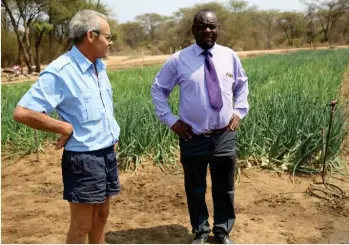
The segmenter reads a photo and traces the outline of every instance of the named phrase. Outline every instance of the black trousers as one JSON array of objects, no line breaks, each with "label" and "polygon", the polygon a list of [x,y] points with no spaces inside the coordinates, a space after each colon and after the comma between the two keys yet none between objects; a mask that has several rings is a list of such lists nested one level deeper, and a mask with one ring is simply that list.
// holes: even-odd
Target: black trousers
[{"label": "black trousers", "polygon": [[[211,231],[208,220],[208,212],[205,200],[207,169],[209,165],[212,183],[212,193],[214,208],[214,223],[213,232],[216,237],[227,235],[231,232],[235,220],[234,201],[234,173],[236,158],[236,132],[229,131],[219,135],[209,137],[199,136],[195,136],[187,142],[180,140],[181,154],[181,161],[184,169],[185,189],[192,228],[192,232],[207,237]],[[200,148],[200,152],[197,151],[198,145]]]}]

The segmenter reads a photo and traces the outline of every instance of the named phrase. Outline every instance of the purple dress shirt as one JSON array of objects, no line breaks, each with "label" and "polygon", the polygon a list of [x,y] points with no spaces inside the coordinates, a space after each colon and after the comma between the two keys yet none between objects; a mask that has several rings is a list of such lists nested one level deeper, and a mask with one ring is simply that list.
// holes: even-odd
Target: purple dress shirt
[{"label": "purple dress shirt", "polygon": [[[151,89],[151,93],[156,113],[160,121],[171,128],[176,121],[180,118],[182,120],[193,127],[193,133],[200,134],[212,130],[224,128],[229,122],[233,114],[236,114],[239,118],[243,118],[248,112],[249,108],[248,99],[248,79],[237,54],[229,48],[216,44],[209,50],[212,55],[212,59],[217,73],[222,94],[223,106],[219,112],[213,109],[210,105],[204,72],[205,57],[202,53],[203,49],[196,44],[194,44],[186,48],[173,54],[166,62],[155,78]],[[168,98],[175,85],[179,85],[180,89],[180,113],[179,118],[176,116],[172,113],[168,103]]]}]

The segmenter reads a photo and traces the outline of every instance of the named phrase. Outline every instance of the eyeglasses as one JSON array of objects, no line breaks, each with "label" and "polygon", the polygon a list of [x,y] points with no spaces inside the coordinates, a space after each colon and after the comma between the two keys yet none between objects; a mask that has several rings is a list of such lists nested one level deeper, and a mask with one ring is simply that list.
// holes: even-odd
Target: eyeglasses
[{"label": "eyeglasses", "polygon": [[209,24],[197,23],[199,24],[194,24],[195,26],[198,30],[202,30],[202,31],[207,29],[207,26],[210,30],[214,30],[219,26],[215,24]]},{"label": "eyeglasses", "polygon": [[111,42],[113,38],[113,34],[108,33],[100,33],[102,32],[95,30],[93,30],[91,31],[95,33],[99,36],[102,34],[103,37],[109,42]]}]

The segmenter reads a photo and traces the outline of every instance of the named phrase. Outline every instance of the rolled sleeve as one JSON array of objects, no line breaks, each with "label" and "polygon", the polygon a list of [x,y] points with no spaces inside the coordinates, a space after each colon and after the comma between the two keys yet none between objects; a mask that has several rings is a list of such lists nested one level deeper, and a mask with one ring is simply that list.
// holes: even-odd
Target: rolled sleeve
[{"label": "rolled sleeve", "polygon": [[43,112],[49,114],[56,108],[63,99],[63,89],[58,86],[60,80],[58,76],[52,73],[48,72],[43,72],[37,81],[22,98],[19,102],[18,105],[31,110],[39,112]]}]

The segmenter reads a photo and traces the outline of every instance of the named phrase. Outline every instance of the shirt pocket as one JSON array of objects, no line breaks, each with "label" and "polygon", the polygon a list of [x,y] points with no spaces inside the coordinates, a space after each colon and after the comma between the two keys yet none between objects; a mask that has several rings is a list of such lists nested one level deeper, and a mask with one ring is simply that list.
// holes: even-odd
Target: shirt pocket
[{"label": "shirt pocket", "polygon": [[231,95],[233,94],[233,89],[234,81],[235,81],[233,77],[231,77],[226,74],[222,74],[220,75],[221,79],[220,78],[221,83],[222,93],[223,93],[230,96]]},{"label": "shirt pocket", "polygon": [[111,89],[107,88],[101,88],[101,94],[104,106],[108,108],[113,114],[113,104],[112,93]]},{"label": "shirt pocket", "polygon": [[79,100],[78,106],[80,110],[79,119],[82,123],[95,122],[100,120],[101,118],[101,113],[100,113],[98,104],[94,99],[93,95],[90,93],[84,93],[82,96],[82,94],[78,96],[78,100]]}]

